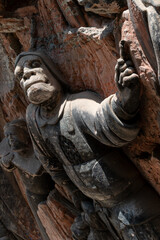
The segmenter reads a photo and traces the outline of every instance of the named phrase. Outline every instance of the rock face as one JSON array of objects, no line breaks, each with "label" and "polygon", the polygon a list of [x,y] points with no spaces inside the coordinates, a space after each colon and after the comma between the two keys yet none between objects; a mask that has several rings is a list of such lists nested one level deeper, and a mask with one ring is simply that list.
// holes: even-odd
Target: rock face
[{"label": "rock face", "polygon": [[50,195],[49,195],[46,203],[43,203],[39,204],[38,214],[44,226],[49,237],[49,239],[54,240],[70,240],[72,239],[71,235],[72,236],[70,228],[72,223],[73,223],[74,217],[70,212],[57,201],[56,201],[54,196],[54,192],[50,192]]},{"label": "rock face", "polygon": [[107,17],[106,16],[106,14],[111,14],[120,13],[127,8],[127,4],[126,0],[114,0],[96,1],[92,1],[78,0],[78,3],[83,6],[84,6],[86,12],[92,12],[101,16]]},{"label": "rock face", "polygon": [[[45,49],[46,51],[61,70],[64,76],[64,80],[68,84],[72,91],[80,91],[84,89],[89,89],[98,92],[102,97],[108,96],[116,91],[116,87],[114,81],[114,70],[117,58],[119,57],[118,50],[118,42],[122,39],[126,40],[130,47],[130,55],[134,63],[141,80],[143,90],[140,111],[140,120],[141,130],[136,140],[128,146],[124,148],[124,151],[133,162],[144,177],[159,194],[160,192],[160,152],[159,148],[160,142],[159,107],[159,56],[156,55],[157,45],[153,44],[158,35],[150,34],[146,19],[147,11],[144,7],[148,7],[150,12],[153,8],[158,20],[159,16],[159,10],[157,0],[152,5],[152,1],[139,1],[134,0],[122,1],[115,0],[111,1],[81,1],[51,0],[19,1],[13,1],[6,1],[0,12],[2,16],[0,19],[0,51],[1,55],[0,64],[0,137],[2,141],[3,135],[3,127],[5,123],[17,118],[25,118],[25,111],[28,104],[22,91],[13,76],[15,58],[22,51],[26,51],[32,48]],[[72,223],[74,218],[64,207],[53,198],[51,193],[45,203],[40,204],[38,214],[50,240],[72,239],[70,229]],[[17,195],[14,195],[15,204],[5,206],[6,209],[12,209],[12,216],[8,216],[9,222],[6,222],[3,211],[1,218],[10,231],[15,232],[23,239],[41,239],[37,229],[31,221],[34,221],[23,199],[21,204],[18,199]],[[0,192],[4,194],[7,200],[11,197],[6,188],[1,188],[1,185],[12,187],[9,182],[8,186],[0,179]],[[21,193],[25,198],[24,187],[17,172],[14,173],[21,190]],[[14,226],[15,221],[19,222],[18,226]],[[124,11],[127,7],[128,2],[129,11]],[[137,1],[142,3],[137,7]],[[138,15],[142,21],[137,21]],[[17,219],[12,219],[14,213]]]},{"label": "rock face", "polygon": [[160,193],[159,184],[159,178],[158,174],[159,164],[159,160],[153,156],[156,151],[152,149],[158,149],[157,145],[159,144],[159,122],[157,121],[159,114],[159,94],[158,96],[159,87],[157,84],[157,79],[155,73],[146,58],[141,47],[140,46],[133,27],[128,11],[123,14],[123,19],[124,21],[122,27],[122,38],[126,40],[130,43],[130,47],[131,55],[143,84],[143,93],[141,109],[140,113],[141,115],[141,122],[142,126],[141,128],[141,132],[136,140],[136,142],[129,146],[129,155],[137,165],[141,171],[149,181],[156,189]]},{"label": "rock face", "polygon": [[30,210],[23,197],[13,175],[9,173],[4,173],[1,168],[0,171],[0,194],[1,192],[0,201],[0,218],[2,222],[9,231],[13,234],[21,239],[27,239],[27,240],[31,239],[40,240],[42,239],[36,226],[35,220],[34,219],[31,214]]}]

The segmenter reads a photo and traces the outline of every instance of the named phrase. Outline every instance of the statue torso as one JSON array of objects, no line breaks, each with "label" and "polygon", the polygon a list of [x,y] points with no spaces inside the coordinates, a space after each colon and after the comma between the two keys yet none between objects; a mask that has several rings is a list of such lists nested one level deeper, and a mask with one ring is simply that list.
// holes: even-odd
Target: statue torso
[{"label": "statue torso", "polygon": [[[122,197],[128,195],[136,183],[135,179],[139,179],[139,174],[128,160],[126,156],[119,150],[113,148],[109,148],[91,136],[85,133],[81,127],[80,123],[77,119],[73,112],[73,103],[69,98],[64,107],[62,116],[53,124],[47,122],[39,127],[40,133],[46,144],[62,165],[72,182],[87,196],[97,200],[103,202],[109,206],[113,205],[120,201]],[[39,109],[36,114],[36,119],[39,119]],[[119,171],[120,167],[123,170]]]}]

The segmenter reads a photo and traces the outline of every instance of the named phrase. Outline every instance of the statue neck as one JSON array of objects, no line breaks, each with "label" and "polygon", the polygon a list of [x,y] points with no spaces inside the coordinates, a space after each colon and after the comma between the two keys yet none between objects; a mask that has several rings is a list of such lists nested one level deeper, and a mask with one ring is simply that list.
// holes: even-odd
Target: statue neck
[{"label": "statue neck", "polygon": [[62,92],[58,92],[53,94],[55,95],[53,96],[47,101],[41,104],[41,106],[40,113],[43,118],[49,118],[56,114],[59,110],[64,96]]}]

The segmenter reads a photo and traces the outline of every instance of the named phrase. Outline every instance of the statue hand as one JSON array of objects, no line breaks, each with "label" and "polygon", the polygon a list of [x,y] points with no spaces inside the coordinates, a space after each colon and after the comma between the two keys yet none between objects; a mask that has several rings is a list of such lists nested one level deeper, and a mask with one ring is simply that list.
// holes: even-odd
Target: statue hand
[{"label": "statue hand", "polygon": [[117,61],[117,63],[115,69],[115,80],[118,88],[120,92],[124,92],[123,91],[126,87],[130,89],[131,89],[137,86],[138,85],[140,85],[139,80],[139,78],[138,73],[137,75],[134,67],[132,61],[128,60],[128,61],[123,60],[125,59],[119,58]]},{"label": "statue hand", "polygon": [[139,77],[134,67],[133,62],[129,59],[128,55],[129,49],[126,54],[124,47],[125,42],[123,41],[120,46],[120,57],[117,61],[117,63],[115,69],[115,81],[119,90],[117,94],[118,99],[122,107],[125,111],[129,113],[133,113],[138,109],[140,98],[141,90],[141,86]]},{"label": "statue hand", "polygon": [[7,171],[11,171],[15,169],[15,167],[12,162],[13,158],[14,157],[12,153],[11,153],[7,155],[2,157],[0,161],[0,164],[3,169]]}]

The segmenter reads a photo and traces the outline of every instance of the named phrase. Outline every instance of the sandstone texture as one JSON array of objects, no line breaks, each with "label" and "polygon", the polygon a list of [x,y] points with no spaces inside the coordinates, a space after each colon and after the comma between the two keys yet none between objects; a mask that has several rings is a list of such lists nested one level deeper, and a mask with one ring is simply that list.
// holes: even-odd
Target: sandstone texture
[{"label": "sandstone texture", "polygon": [[12,173],[4,173],[1,168],[0,171],[0,194],[0,218],[3,223],[9,231],[22,239],[30,240],[28,239],[42,240],[42,239],[36,226],[36,224],[34,219],[28,206],[25,201]]},{"label": "sandstone texture", "polygon": [[49,239],[54,240],[70,240],[72,239],[71,235],[71,231],[70,229],[72,222],[73,224],[74,217],[70,212],[57,201],[55,200],[53,192],[50,192],[50,193],[47,199],[47,201],[48,202],[39,204],[38,214],[40,218],[40,219],[44,226],[49,237]]},{"label": "sandstone texture", "polygon": [[128,152],[129,156],[138,167],[141,172],[160,194],[160,190],[159,167],[160,167],[158,157],[157,159],[158,154],[153,153],[157,151],[160,139],[159,136],[159,96],[158,91],[159,93],[159,87],[157,83],[157,78],[151,66],[147,60],[141,47],[136,36],[128,11],[123,13],[122,20],[123,21],[122,28],[122,39],[125,39],[130,45],[130,53],[134,62],[137,71],[140,77],[142,84],[142,98],[140,114],[141,122],[141,130],[138,137],[136,139],[128,148],[127,152]]},{"label": "sandstone texture", "polygon": [[[106,1],[99,1],[95,4],[93,1],[39,0],[13,1],[6,1],[0,17],[0,51],[1,55],[0,62],[0,138],[2,141],[3,135],[3,127],[5,123],[17,118],[25,118],[25,111],[28,104],[23,93],[13,75],[15,58],[20,52],[29,50],[31,48],[45,49],[63,73],[64,79],[72,91],[80,91],[86,89],[94,90],[99,93],[102,97],[107,96],[116,92],[116,87],[114,81],[114,70],[117,58],[119,57],[118,50],[118,42],[122,39],[126,40],[130,47],[130,55],[134,63],[141,80],[142,86],[142,99],[140,109],[140,122],[141,130],[135,141],[123,149],[137,167],[141,173],[159,194],[160,192],[160,124],[159,126],[160,117],[159,113],[160,107],[159,87],[155,63],[155,57],[150,38],[146,40],[147,27],[139,22],[139,31],[144,31],[144,35],[139,36],[133,25],[136,19],[134,14],[130,14],[128,10],[122,11],[128,8],[125,0],[120,6],[118,1],[113,5],[108,5]],[[25,200],[25,190],[17,171],[13,174],[11,183],[7,182],[9,177],[6,177],[2,171],[2,177],[0,181],[0,194],[5,198],[1,200],[2,206],[6,200],[4,208],[7,216],[10,222],[6,222],[3,211],[2,218],[10,230],[15,232],[21,236],[24,240],[40,240],[41,238],[35,225],[34,220]],[[38,215],[47,233],[50,240],[67,240],[72,239],[70,229],[71,224],[73,223],[74,217],[63,205],[55,200],[51,192],[46,202],[39,205]],[[15,178],[20,188],[16,185],[20,194],[17,196],[14,190],[9,191]],[[152,65],[147,59],[150,54]],[[150,49],[147,56],[145,48]],[[10,209],[12,215],[7,215]],[[58,190],[63,193],[62,189]],[[130,6],[134,9],[134,5]]]}]

